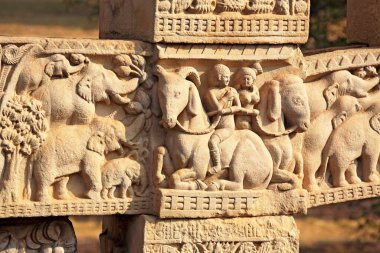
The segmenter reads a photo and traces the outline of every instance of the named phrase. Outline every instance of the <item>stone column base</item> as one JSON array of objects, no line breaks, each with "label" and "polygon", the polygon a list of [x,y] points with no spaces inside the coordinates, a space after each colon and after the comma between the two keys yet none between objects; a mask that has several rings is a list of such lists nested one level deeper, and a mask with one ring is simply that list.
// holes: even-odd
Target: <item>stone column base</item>
[{"label": "stone column base", "polygon": [[141,216],[114,216],[104,218],[104,231],[101,236],[102,252],[107,253],[204,253],[294,253],[299,252],[299,232],[293,217],[287,216],[272,216],[249,218],[232,218],[224,219],[220,218],[210,219],[160,219],[153,216],[139,215]]}]

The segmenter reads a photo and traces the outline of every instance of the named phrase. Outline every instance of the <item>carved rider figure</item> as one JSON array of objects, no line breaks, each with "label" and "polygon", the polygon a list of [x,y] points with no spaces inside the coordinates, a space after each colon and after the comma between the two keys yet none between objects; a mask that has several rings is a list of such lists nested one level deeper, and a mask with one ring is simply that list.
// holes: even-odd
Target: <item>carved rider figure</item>
[{"label": "carved rider figure", "polygon": [[213,117],[213,120],[219,121],[209,141],[209,146],[212,164],[212,166],[209,170],[210,175],[218,172],[222,169],[219,144],[230,137],[234,133],[235,127],[234,114],[242,110],[239,95],[235,88],[229,86],[231,73],[228,67],[222,64],[216,64],[213,69],[211,79],[217,84],[208,90],[205,96],[205,100],[208,113],[208,116]]}]

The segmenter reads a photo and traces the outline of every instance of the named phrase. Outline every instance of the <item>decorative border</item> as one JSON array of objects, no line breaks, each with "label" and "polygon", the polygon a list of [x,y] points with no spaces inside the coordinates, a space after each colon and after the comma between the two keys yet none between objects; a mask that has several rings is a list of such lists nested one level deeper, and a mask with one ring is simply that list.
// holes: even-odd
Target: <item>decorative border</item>
[{"label": "decorative border", "polygon": [[217,60],[226,60],[235,61],[250,60],[254,61],[271,60],[287,60],[297,55],[298,56],[302,57],[302,53],[299,49],[297,45],[201,45],[187,44],[189,45],[181,44],[157,44],[158,55],[159,59],[194,59]]},{"label": "decorative border", "polygon": [[79,215],[100,215],[123,214],[127,214],[131,215],[136,214],[154,214],[152,207],[152,200],[148,197],[143,198],[137,198],[124,200],[120,199],[103,201],[98,202],[91,200],[60,201],[58,201],[51,203],[28,202],[20,203],[8,203],[0,205],[0,218],[21,217],[35,217],[56,216]]},{"label": "decorative border", "polygon": [[380,197],[380,184],[367,184],[363,183],[363,185],[358,185],[346,187],[338,188],[334,188],[324,191],[317,193],[309,193],[309,208],[314,207],[320,206],[351,201],[371,198]]},{"label": "decorative border", "polygon": [[307,76],[312,76],[329,72],[346,69],[351,69],[358,68],[366,66],[373,66],[380,65],[380,48],[351,48],[353,49],[337,50],[330,52],[316,54],[304,57],[305,65],[303,69]]},{"label": "decorative border", "polygon": [[156,196],[157,212],[161,218],[180,218],[187,217],[196,218],[219,217],[257,216],[278,215],[286,215],[300,213],[306,213],[308,204],[308,195],[305,190],[296,190],[282,193],[265,190],[252,191],[248,190],[242,191],[228,191],[218,192],[196,191],[189,191],[160,189]]},{"label": "decorative border", "polygon": [[215,15],[197,15],[175,14],[160,14],[155,17],[155,41],[159,42],[162,40],[168,42],[200,42],[205,43],[209,42],[218,43],[269,43],[273,44],[296,43],[305,43],[308,38],[308,34],[309,20],[308,16],[292,16],[270,15],[225,15],[221,16]]},{"label": "decorative border", "polygon": [[45,38],[37,38],[15,37],[6,37],[0,36],[0,44],[36,44],[41,45],[47,54],[54,53],[77,53],[89,55],[111,55],[126,54],[135,53],[144,56],[152,56],[152,48],[151,44],[146,43],[138,41],[105,40],[79,39],[67,39]]}]

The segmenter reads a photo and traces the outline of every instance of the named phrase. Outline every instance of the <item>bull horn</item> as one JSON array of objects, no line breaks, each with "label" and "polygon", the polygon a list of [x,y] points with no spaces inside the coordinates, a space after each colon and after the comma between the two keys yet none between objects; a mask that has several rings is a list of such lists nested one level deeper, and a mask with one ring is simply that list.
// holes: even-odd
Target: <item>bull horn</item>
[{"label": "bull horn", "polygon": [[191,67],[184,67],[178,70],[178,74],[182,76],[182,77],[191,81],[198,87],[202,84],[201,83],[200,77],[198,72],[195,68]]}]

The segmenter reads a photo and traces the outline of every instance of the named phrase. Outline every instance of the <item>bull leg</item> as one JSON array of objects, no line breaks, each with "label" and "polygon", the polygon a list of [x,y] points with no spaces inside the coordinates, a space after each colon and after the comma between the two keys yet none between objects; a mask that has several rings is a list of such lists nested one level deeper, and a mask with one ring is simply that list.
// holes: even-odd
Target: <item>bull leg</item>
[{"label": "bull leg", "polygon": [[201,181],[196,179],[197,175],[195,171],[191,169],[186,168],[178,170],[171,175],[168,181],[169,187],[174,189],[189,190],[202,190],[206,188],[207,188],[206,184]]},{"label": "bull leg", "polygon": [[290,172],[285,170],[274,170],[270,186],[269,188],[273,190],[284,191],[293,190],[291,189],[301,188],[301,184],[300,181],[297,176]]},{"label": "bull leg", "polygon": [[167,181],[166,177],[172,175],[174,171],[174,168],[171,161],[168,151],[164,146],[161,146],[156,148],[154,152],[154,165],[155,173],[153,182],[156,187],[167,187],[168,182]]},{"label": "bull leg", "polygon": [[237,182],[225,180],[218,180],[210,184],[210,186],[206,189],[209,191],[215,191],[219,190],[221,191],[225,190],[236,191],[243,190],[243,182]]}]

